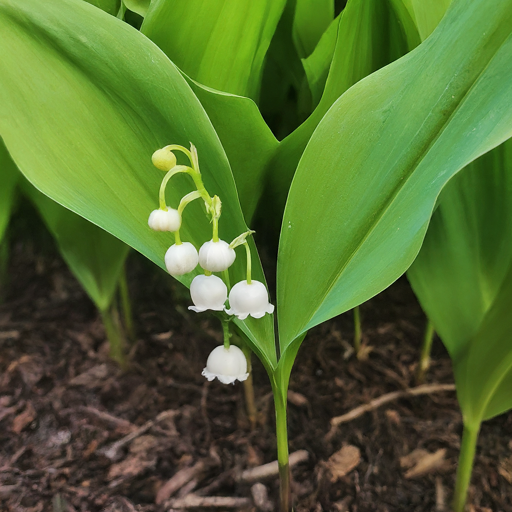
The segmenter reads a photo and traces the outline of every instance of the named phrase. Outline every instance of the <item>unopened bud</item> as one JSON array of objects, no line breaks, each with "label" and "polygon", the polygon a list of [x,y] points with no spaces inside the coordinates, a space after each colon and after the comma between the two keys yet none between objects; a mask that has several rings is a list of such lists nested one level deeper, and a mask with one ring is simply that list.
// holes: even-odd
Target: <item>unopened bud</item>
[{"label": "unopened bud", "polygon": [[173,152],[166,148],[162,148],[154,152],[152,156],[152,162],[154,166],[161,170],[166,172],[176,166],[177,162],[176,158]]}]

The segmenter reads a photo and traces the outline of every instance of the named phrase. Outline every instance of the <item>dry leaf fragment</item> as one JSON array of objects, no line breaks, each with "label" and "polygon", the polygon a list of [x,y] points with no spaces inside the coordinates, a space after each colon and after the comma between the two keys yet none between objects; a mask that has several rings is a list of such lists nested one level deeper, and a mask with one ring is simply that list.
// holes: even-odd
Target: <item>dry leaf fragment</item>
[{"label": "dry leaf fragment", "polygon": [[427,450],[420,448],[414,450],[408,454],[400,458],[400,467],[407,469],[412,467],[416,464],[422,459],[429,453]]},{"label": "dry leaf fragment", "polygon": [[121,462],[113,465],[110,467],[107,478],[109,480],[113,480],[120,477],[125,478],[131,478],[140,474],[146,470],[155,466],[157,459],[155,458],[148,458],[148,459],[137,456],[129,456]]},{"label": "dry leaf fragment", "polygon": [[357,467],[360,462],[360,450],[356,446],[346,445],[330,457],[326,465],[331,474],[331,482],[334,483],[339,479],[346,475],[356,467]]},{"label": "dry leaf fragment", "polygon": [[23,412],[16,416],[13,421],[11,429],[15,434],[20,434],[22,430],[35,420],[37,416],[37,414],[31,402],[28,402]]},{"label": "dry leaf fragment", "polygon": [[511,484],[512,484],[512,455],[504,460],[500,461],[498,468],[498,471],[500,475],[504,478]]},{"label": "dry leaf fragment", "polygon": [[308,399],[303,395],[299,393],[295,392],[291,390],[288,390],[288,401],[294,405],[298,407],[303,407],[308,405],[309,403]]},{"label": "dry leaf fragment", "polygon": [[[414,452],[409,454],[410,460],[414,460],[414,465],[404,475],[407,479],[419,477],[432,472],[442,467],[445,463],[446,449],[440,449],[433,453],[427,452],[424,450],[417,450],[415,457],[411,457]],[[404,466],[403,461],[402,457],[401,462],[402,466]]]},{"label": "dry leaf fragment", "polygon": [[69,385],[74,386],[84,386],[91,389],[102,384],[102,382],[109,374],[109,370],[107,364],[102,364],[94,366],[85,372],[77,376],[70,380]]}]

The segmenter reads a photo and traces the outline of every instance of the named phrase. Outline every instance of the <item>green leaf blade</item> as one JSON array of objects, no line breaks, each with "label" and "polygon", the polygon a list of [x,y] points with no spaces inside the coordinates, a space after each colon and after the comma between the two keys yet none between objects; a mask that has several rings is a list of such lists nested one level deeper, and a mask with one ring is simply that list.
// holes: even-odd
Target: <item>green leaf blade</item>
[{"label": "green leaf blade", "polygon": [[[35,186],[56,201],[101,227],[137,250],[162,267],[165,251],[174,241],[171,234],[152,232],[147,225],[148,214],[158,206],[158,194],[162,173],[151,165],[151,154],[157,149],[171,143],[189,146],[190,140],[197,146],[204,182],[210,193],[219,195],[224,202],[219,236],[229,241],[247,230],[236,194],[236,189],[225,153],[213,128],[201,105],[177,69],[157,47],[136,30],[84,2],[61,0],[43,6],[35,0],[0,0],[1,51],[7,56],[0,61],[0,131],[18,167]],[[276,361],[272,318],[267,315],[263,320],[238,322],[248,335],[255,351],[271,367]],[[198,246],[211,238],[211,228],[199,205],[193,204],[185,211],[182,238]],[[168,204],[176,208],[181,197],[192,190],[192,182],[179,175],[173,182],[167,193]],[[245,266],[239,257],[230,270],[232,283],[244,278]],[[264,281],[262,266],[254,261],[254,278]],[[190,285],[192,274],[179,279],[186,285]]]},{"label": "green leaf blade", "polygon": [[[281,236],[278,273],[279,324],[284,348],[304,331],[363,302],[389,285],[403,273],[412,262],[420,247],[437,195],[448,179],[471,161],[509,137],[512,129],[510,121],[511,109],[509,98],[512,93],[511,39],[512,1],[501,1],[496,12],[489,13],[482,1],[472,3],[470,10],[464,1],[455,3],[434,34],[413,52],[364,80],[343,95],[318,127],[303,156],[291,189],[285,213]],[[307,206],[308,216],[301,218],[301,209]],[[302,297],[303,301],[289,301],[286,297]]]},{"label": "green leaf blade", "polygon": [[113,300],[129,249],[127,245],[100,228],[50,199],[25,181],[23,185],[23,190],[36,206],[48,228],[54,237],[61,253],[69,267],[98,309],[103,312],[109,308]]},{"label": "green leaf blade", "polygon": [[189,76],[200,83],[218,90],[252,98],[257,100],[260,86],[262,68],[265,55],[284,7],[286,0],[263,0],[256,2],[240,2],[236,0],[219,0],[208,2],[201,0],[178,0],[171,2],[164,0],[154,0],[147,11],[141,31],[161,48],[177,66]]},{"label": "green leaf blade", "polygon": [[512,377],[512,323],[509,312],[512,296],[512,140],[509,140],[469,165],[451,180],[443,190],[421,251],[408,272],[409,279],[423,307],[434,324],[453,361],[459,400],[466,423],[478,425],[481,421],[501,413],[512,407],[512,399],[507,385]]}]

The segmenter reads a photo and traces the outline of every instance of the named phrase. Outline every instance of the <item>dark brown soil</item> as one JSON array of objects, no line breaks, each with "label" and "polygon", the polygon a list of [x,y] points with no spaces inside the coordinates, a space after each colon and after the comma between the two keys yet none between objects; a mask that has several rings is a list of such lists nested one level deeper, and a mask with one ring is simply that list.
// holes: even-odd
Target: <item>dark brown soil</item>
[{"label": "dark brown soil", "polygon": [[[0,306],[0,510],[33,512],[162,511],[170,509],[154,502],[158,491],[176,472],[203,462],[203,470],[174,493],[174,498],[192,493],[202,496],[251,497],[251,484],[236,483],[241,471],[276,459],[272,402],[268,378],[260,364],[255,361],[254,378],[260,425],[252,432],[245,411],[243,387],[206,382],[200,374],[208,353],[220,340],[220,326],[215,318],[186,311],[187,296],[173,281],[134,253],[127,266],[138,339],[131,349],[131,368],[123,374],[108,358],[104,332],[95,309],[57,255],[48,249],[43,257],[33,242],[16,241],[11,248],[10,283],[4,304]],[[383,394],[413,386],[425,319],[405,279],[362,306],[364,342],[372,348],[367,361],[358,361],[349,351],[353,319],[348,313],[317,328],[309,334],[299,354],[292,377],[289,428],[291,451],[306,449],[310,460],[293,468],[295,511],[418,512],[442,510],[442,503],[449,504],[454,481],[462,421],[453,391],[397,400],[341,426],[329,441],[330,419]],[[486,423],[481,433],[470,495],[474,511],[512,511],[512,417],[509,413]],[[428,383],[453,383],[450,361],[440,342],[436,340]],[[437,462],[422,475],[411,478],[400,459],[417,449],[434,454]],[[170,412],[114,454],[105,449],[165,411]],[[349,444],[350,461],[338,462],[334,469],[349,471],[335,482],[327,461],[336,452]],[[264,480],[272,503],[277,502],[278,480]]]}]

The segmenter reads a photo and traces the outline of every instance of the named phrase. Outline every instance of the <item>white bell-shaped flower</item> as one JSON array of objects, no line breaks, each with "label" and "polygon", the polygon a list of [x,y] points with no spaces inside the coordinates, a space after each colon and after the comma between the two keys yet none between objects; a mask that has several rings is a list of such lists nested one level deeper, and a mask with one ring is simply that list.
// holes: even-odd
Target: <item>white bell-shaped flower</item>
[{"label": "white bell-shaped flower", "polygon": [[175,244],[168,249],[165,255],[165,264],[168,271],[172,276],[181,276],[194,270],[198,263],[198,253],[195,247],[190,242],[184,242],[179,245]]},{"label": "white bell-shaped flower", "polygon": [[234,249],[230,248],[228,243],[222,240],[215,242],[211,240],[202,245],[199,251],[199,263],[202,268],[211,272],[221,272],[232,266],[236,256]]},{"label": "white bell-shaped flower", "polygon": [[174,232],[180,229],[181,223],[181,217],[178,211],[171,208],[167,208],[167,210],[158,209],[151,212],[148,220],[148,224],[150,228],[156,231],[167,231]]},{"label": "white bell-shaped flower", "polygon": [[219,346],[214,349],[208,357],[206,366],[201,374],[210,381],[216,378],[224,384],[234,384],[235,380],[243,381],[247,379],[249,375],[247,371],[247,361],[245,356],[241,349],[234,345],[230,345],[230,347]]},{"label": "white bell-shaped flower", "polygon": [[250,284],[246,281],[241,281],[234,285],[230,292],[229,297],[230,309],[225,309],[228,314],[236,316],[243,321],[249,315],[255,318],[262,318],[266,313],[271,314],[274,312],[274,306],[269,303],[268,294],[267,290],[264,284],[253,279]]},{"label": "white bell-shaped flower", "polygon": [[227,288],[224,282],[219,277],[212,275],[208,276],[204,275],[198,275],[193,280],[190,287],[191,296],[194,306],[189,306],[189,309],[199,313],[207,310],[222,311],[224,310],[224,304],[227,299]]}]

